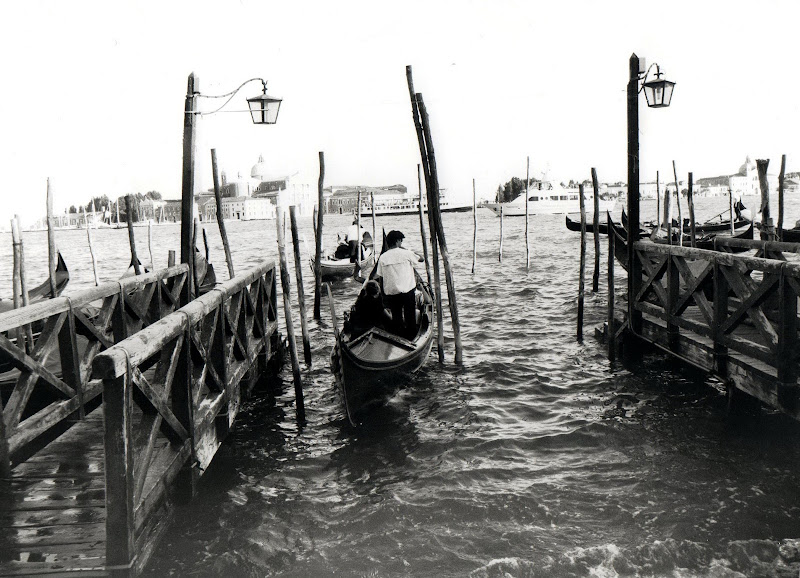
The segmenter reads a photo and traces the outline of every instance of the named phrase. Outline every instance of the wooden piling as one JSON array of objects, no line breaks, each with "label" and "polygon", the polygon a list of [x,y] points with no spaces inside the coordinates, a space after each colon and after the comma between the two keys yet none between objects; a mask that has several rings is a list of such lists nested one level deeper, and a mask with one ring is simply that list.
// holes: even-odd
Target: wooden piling
[{"label": "wooden piling", "polygon": [[288,269],[285,245],[284,224],[284,216],[282,206],[276,205],[276,223],[278,250],[280,263],[280,271],[283,299],[285,322],[291,360],[296,403],[297,418],[299,422],[305,422],[305,416],[302,383],[291,311],[290,294],[290,278]]},{"label": "wooden piling", "polygon": [[132,264],[136,275],[140,275],[141,273],[139,260],[137,256],[132,218],[132,200],[131,195],[125,195],[126,209],[126,217],[130,248],[132,260]]},{"label": "wooden piling", "polygon": [[681,195],[679,185],[675,161],[673,159],[673,170],[675,182],[676,192],[676,204],[678,215],[678,232],[679,246],[683,246],[683,222],[681,209],[680,196]]},{"label": "wooden piling", "polygon": [[445,273],[451,322],[454,335],[455,352],[454,361],[456,365],[463,365],[463,353],[461,339],[456,290],[439,207],[439,187],[438,176],[428,114],[421,93],[416,93],[415,95],[422,124],[428,163],[429,173],[431,178],[428,190],[428,213],[433,215],[436,229],[436,239],[438,243]]},{"label": "wooden piling", "polygon": [[472,268],[472,272],[474,275],[476,264],[477,240],[477,212],[476,189],[476,185],[474,177],[473,179],[473,245],[473,253]]},{"label": "wooden piling", "polygon": [[762,240],[774,240],[774,233],[770,211],[768,183],[767,178],[767,171],[769,160],[757,159],[756,161],[758,177],[761,195],[761,211],[762,215],[761,232],[760,236]]},{"label": "wooden piling", "polygon": [[321,267],[320,263],[322,255],[322,246],[324,203],[323,188],[325,169],[324,158],[324,154],[321,150],[319,153],[319,166],[317,216],[315,231],[315,254],[314,269],[315,283],[314,302],[313,317],[317,320],[321,320],[321,292],[322,288],[321,277]]},{"label": "wooden piling", "polygon": [[216,150],[211,148],[212,171],[214,186],[214,190],[216,206],[216,215],[226,260],[229,276],[232,279],[235,275],[233,262],[223,217],[221,193],[220,189]]},{"label": "wooden piling", "polygon": [[433,285],[430,263],[428,249],[427,237],[424,224],[425,214],[421,181],[421,165],[417,163],[418,175],[419,212],[420,232],[423,251],[423,257],[425,262],[426,272],[429,289],[432,289]]},{"label": "wooden piling", "polygon": [[298,303],[300,315],[304,357],[305,363],[310,366],[312,364],[311,349],[309,333],[307,322],[304,289],[302,271],[302,261],[300,249],[300,243],[296,215],[296,207],[292,204],[289,208],[290,218],[290,224],[292,237],[297,285]]},{"label": "wooden piling", "polygon": [[155,272],[155,265],[153,256],[152,243],[152,219],[148,219],[148,248],[150,260],[150,270]]},{"label": "wooden piling", "polygon": [[735,217],[734,204],[732,192],[731,179],[729,178],[728,194],[729,198],[730,222],[730,228],[731,236],[735,235]]},{"label": "wooden piling", "polygon": [[376,212],[374,198],[374,191],[370,191],[370,201],[372,217],[371,219],[372,223],[372,232],[373,254],[376,261],[377,261],[378,254],[376,232]]},{"label": "wooden piling", "polygon": [[[13,257],[13,274],[12,278],[13,298],[13,306],[15,310],[22,306],[21,258],[22,250],[22,246],[19,225],[15,216],[11,221]],[[19,345],[25,344],[19,348],[29,351],[33,344],[27,344],[24,329],[18,328],[16,334]],[[0,416],[1,421],[3,416]]]},{"label": "wooden piling", "polygon": [[[21,305],[23,307],[29,305],[29,295],[27,287],[27,280],[25,264],[23,239],[21,233],[21,221],[18,215],[15,215],[12,224],[12,241],[14,241],[14,231],[16,227],[15,256],[17,260],[17,264],[20,300],[17,306]],[[28,353],[32,351],[34,346],[33,335],[31,325],[27,324],[24,328],[25,339],[27,339],[26,346]]]},{"label": "wooden piling", "polygon": [[423,246],[423,251],[426,267],[429,289],[434,288],[434,301],[436,314],[437,328],[437,354],[439,363],[444,363],[444,334],[439,265],[438,258],[438,250],[435,238],[435,228],[432,224],[432,217],[429,209],[427,212],[427,216],[431,233],[431,242],[432,258],[434,262],[434,282],[431,278],[431,271],[428,259],[428,251],[424,221],[426,212],[424,206],[420,172],[421,168],[419,163],[418,166],[419,209],[420,229]]},{"label": "wooden piling", "polygon": [[690,220],[690,240],[692,248],[696,248],[696,231],[695,216],[693,198],[693,172],[688,172],[688,182],[687,197]]},{"label": "wooden piling", "polygon": [[53,224],[53,197],[50,180],[51,179],[47,178],[46,201],[47,234],[48,246],[48,253],[49,281],[51,293],[51,297],[57,297],[56,282],[56,271],[58,258]]},{"label": "wooden piling", "polygon": [[499,244],[498,261],[502,263],[503,247],[503,208],[502,203],[498,203],[499,205]]},{"label": "wooden piling", "polygon": [[526,162],[526,179],[524,195],[525,193],[525,235],[526,257],[526,268],[528,268],[530,264],[530,254],[529,231],[529,191],[528,191],[530,182],[529,173],[530,164],[528,155]]},{"label": "wooden piling", "polygon": [[87,227],[87,236],[88,246],[90,254],[95,285],[99,285],[99,281],[98,277],[97,266],[95,255],[93,247],[93,241],[90,227]]},{"label": "wooden piling", "polygon": [[659,231],[661,227],[661,213],[660,206],[661,200],[659,186],[659,173],[657,170],[656,175],[656,200],[657,202],[655,223],[656,221],[656,231]]},{"label": "wooden piling", "polygon": [[[665,186],[664,199],[663,216],[663,226],[669,240],[669,244],[671,244],[672,235],[671,214],[671,198],[669,189],[667,184]],[[658,179],[658,172],[657,177]]]},{"label": "wooden piling", "polygon": [[[580,251],[579,279],[578,296],[577,340],[582,342],[583,336],[584,293],[585,289],[584,277],[585,271],[586,241],[586,215],[584,193],[584,183],[579,183],[580,229],[581,236]],[[609,230],[609,236],[613,232]]]},{"label": "wooden piling", "polygon": [[176,251],[174,250],[169,250],[168,253],[168,267],[172,267],[175,265],[176,259]]},{"label": "wooden piling", "polygon": [[[193,250],[193,263],[195,260],[197,241],[197,237],[200,226],[199,225],[199,220],[196,216],[193,220],[191,243],[191,246]],[[197,296],[199,293],[199,288],[202,280],[198,278],[198,272],[196,267],[191,267],[192,275],[191,283],[194,288],[191,295]]]},{"label": "wooden piling", "polygon": [[776,236],[778,241],[782,241],[783,239],[784,205],[784,188],[785,174],[786,156],[784,153],[781,160],[781,167],[778,180],[778,215],[777,232]]},{"label": "wooden piling", "polygon": [[613,222],[610,213],[607,213],[608,241],[608,261],[607,284],[608,299],[607,320],[607,334],[608,356],[609,360],[614,361],[616,354],[616,346],[615,339],[616,331],[614,325],[615,291],[614,266],[615,268],[615,246],[613,233]]},{"label": "wooden piling", "polygon": [[360,263],[362,260],[362,242],[363,240],[361,232],[361,207],[362,191],[359,189],[357,192],[357,212],[356,216],[357,224],[357,261]]},{"label": "wooden piling", "polygon": [[[595,256],[592,286],[592,290],[595,294],[599,289],[600,261],[600,249],[599,226],[600,219],[599,210],[599,185],[595,168],[591,168],[592,183],[593,189],[593,235]],[[611,234],[610,229],[608,234]]]}]

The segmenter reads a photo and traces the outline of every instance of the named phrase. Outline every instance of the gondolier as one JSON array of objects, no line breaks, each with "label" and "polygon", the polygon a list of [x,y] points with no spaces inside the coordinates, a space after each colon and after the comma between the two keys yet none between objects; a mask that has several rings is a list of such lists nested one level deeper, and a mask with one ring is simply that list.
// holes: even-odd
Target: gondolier
[{"label": "gondolier", "polygon": [[348,230],[345,239],[349,247],[349,252],[350,262],[354,263],[360,259],[359,251],[359,244],[364,242],[364,236],[367,232],[363,227],[359,227],[358,219],[354,219],[352,224]]},{"label": "gondolier", "polygon": [[387,234],[386,239],[388,249],[380,256],[373,277],[381,279],[386,303],[392,313],[392,321],[396,332],[404,338],[414,334],[416,330],[416,319],[415,315],[416,305],[415,296],[416,280],[414,263],[424,261],[417,254],[401,246],[404,236],[402,232],[393,229]]}]

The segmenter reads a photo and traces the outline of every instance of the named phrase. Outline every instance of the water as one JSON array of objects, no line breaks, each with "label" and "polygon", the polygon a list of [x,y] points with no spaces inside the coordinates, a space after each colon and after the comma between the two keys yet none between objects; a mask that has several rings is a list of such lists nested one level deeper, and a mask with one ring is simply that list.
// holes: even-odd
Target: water
[{"label": "water", "polygon": [[[604,349],[591,335],[606,316],[604,236],[600,293],[587,295],[584,343],[576,342],[579,235],[565,230],[562,216],[531,217],[532,267],[525,271],[524,219],[506,219],[503,264],[497,262],[499,219],[486,210],[479,211],[478,270],[472,275],[472,214],[446,214],[445,224],[458,290],[465,364],[461,371],[452,366],[453,342],[448,329],[446,365],[437,364],[435,355],[408,386],[357,430],[348,425],[327,365],[333,333],[326,308],[321,323],[311,323],[314,367],[303,369],[307,425],[299,430],[295,417],[290,366],[283,370],[277,395],[252,399],[202,479],[198,497],[180,509],[148,565],[148,576],[425,576],[448,577],[644,576],[782,576],[776,540],[799,537],[800,428],[794,421],[769,411],[735,422],[727,420],[722,385],[654,354],[632,367],[609,363]],[[238,269],[275,254],[274,221],[228,224]],[[96,250],[106,279],[116,278],[127,263],[127,233],[123,230],[95,231]],[[72,289],[91,281],[84,231],[59,231],[57,236],[73,276]],[[167,248],[178,248],[179,226],[153,227],[156,266],[165,265]],[[44,268],[44,233],[26,234],[30,277]],[[416,217],[395,217],[378,222],[404,231],[408,248],[421,248]],[[212,260],[221,278],[227,275],[215,225],[208,228]],[[346,282],[335,287],[336,310],[343,311],[355,298],[356,283]],[[350,223],[347,216],[325,216],[326,243]],[[698,215],[718,213],[727,199],[699,199]],[[140,259],[148,261],[146,228],[136,228]],[[310,219],[302,219],[301,228],[313,252]],[[305,268],[306,295],[313,295],[309,268]],[[655,208],[643,203],[642,216],[648,218]],[[591,285],[592,244],[586,261]]]}]

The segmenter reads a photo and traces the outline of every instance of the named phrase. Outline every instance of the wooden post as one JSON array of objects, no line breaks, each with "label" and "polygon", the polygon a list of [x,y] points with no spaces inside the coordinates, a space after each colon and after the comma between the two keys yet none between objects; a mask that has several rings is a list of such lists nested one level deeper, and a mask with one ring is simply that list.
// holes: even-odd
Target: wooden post
[{"label": "wooden post", "polygon": [[[133,386],[129,368],[124,375],[116,379],[104,380],[103,399],[104,404],[106,499],[106,566],[127,568],[135,556],[134,454],[133,415]],[[123,570],[112,572],[112,576],[128,576],[134,573]]]},{"label": "wooden post", "polygon": [[455,353],[454,361],[456,365],[463,365],[463,355],[461,339],[456,290],[446,242],[439,204],[439,189],[438,176],[428,114],[421,93],[416,93],[415,95],[422,124],[430,178],[430,185],[428,189],[428,213],[433,215],[436,229],[436,239],[438,243],[445,273],[451,321],[454,335]]},{"label": "wooden post", "polygon": [[117,228],[119,228],[120,219],[119,214],[119,198],[118,198],[115,204],[116,216],[116,220]]},{"label": "wooden post", "polygon": [[362,260],[362,242],[363,240],[361,232],[361,205],[362,191],[359,189],[357,192],[357,218],[356,216],[357,224],[357,261],[360,263]]},{"label": "wooden post", "polygon": [[56,281],[56,271],[58,258],[54,232],[53,219],[53,198],[50,180],[51,179],[47,178],[46,207],[48,249],[49,281],[51,292],[53,298],[57,296]]},{"label": "wooden post", "polygon": [[215,149],[211,149],[212,171],[213,178],[217,220],[221,237],[230,279],[235,276],[233,262],[224,222],[222,207],[222,201],[219,180],[217,160]]},{"label": "wooden post", "polygon": [[317,320],[321,320],[321,292],[322,288],[321,277],[321,267],[320,262],[322,255],[324,201],[323,188],[325,168],[324,161],[324,154],[321,150],[319,153],[319,163],[320,169],[318,181],[318,189],[317,218],[315,232],[315,254],[314,269],[315,281],[314,304],[313,317]]},{"label": "wooden post", "polygon": [[435,287],[434,296],[437,326],[437,352],[439,363],[444,363],[444,333],[441,294],[440,276],[438,258],[438,249],[435,238],[435,228],[432,223],[432,216],[430,210],[427,211],[427,216],[431,233],[431,240],[432,258],[434,261],[434,275],[435,283],[431,279],[431,272],[428,257],[428,252],[424,222],[425,216],[425,204],[423,200],[420,172],[421,168],[418,163],[419,211],[420,228],[423,246],[423,250],[428,280],[429,290]]},{"label": "wooden post", "polygon": [[176,254],[175,250],[169,250],[168,253],[168,267],[171,267],[175,265],[176,261]]},{"label": "wooden post", "polygon": [[661,222],[661,214],[660,205],[661,201],[659,185],[659,173],[657,170],[656,177],[656,198],[657,202],[655,223],[656,221],[656,230],[660,230]]},{"label": "wooden post", "polygon": [[96,286],[99,285],[99,281],[98,277],[97,266],[95,255],[93,247],[93,243],[91,231],[91,228],[87,227],[87,237],[89,250],[92,263],[92,266],[95,284]]},{"label": "wooden post", "polygon": [[[670,192],[667,185],[665,185],[664,199],[663,216],[663,225],[666,232],[671,245],[672,232],[671,217],[671,210],[670,203],[671,199]],[[657,177],[658,179],[658,172]]]},{"label": "wooden post", "polygon": [[276,207],[276,222],[278,249],[280,264],[280,270],[286,330],[291,359],[296,401],[297,418],[300,423],[305,421],[304,403],[302,385],[295,335],[291,313],[290,294],[290,278],[288,269],[285,245],[283,209],[279,203]]},{"label": "wooden post", "polygon": [[[15,216],[11,221],[13,256],[13,308],[17,309],[23,306],[22,295],[22,243],[18,220]],[[16,330],[17,344],[20,350],[29,351],[33,348],[33,343],[26,343],[26,335],[24,329],[20,327]]]},{"label": "wooden post", "polygon": [[[579,276],[578,299],[577,338],[579,342],[583,340],[583,325],[584,303],[584,280],[585,266],[586,244],[586,215],[584,195],[584,183],[579,183],[579,195],[580,217],[581,224],[580,229],[581,234]],[[608,234],[612,234],[611,230]]]},{"label": "wooden post", "polygon": [[730,228],[731,236],[735,235],[735,215],[733,198],[732,194],[732,190],[731,179],[729,178],[728,194],[729,198],[730,220]]},{"label": "wooden post", "polygon": [[420,232],[423,251],[423,255],[425,263],[427,279],[429,289],[432,289],[433,285],[431,270],[429,259],[427,239],[424,222],[425,216],[423,197],[421,182],[421,168],[419,163],[417,164],[418,174],[418,178],[419,212]]},{"label": "wooden post", "polygon": [[181,201],[181,263],[186,263],[189,268],[188,281],[181,296],[181,303],[185,304],[194,298],[196,290],[194,286],[194,270],[195,264],[194,253],[195,247],[192,242],[193,232],[193,218],[195,178],[194,174],[195,164],[195,149],[196,133],[195,129],[197,121],[196,103],[199,95],[199,79],[192,72],[188,78],[183,123],[182,194]]},{"label": "wooden post", "polygon": [[476,264],[477,238],[477,210],[476,191],[476,187],[475,180],[473,177],[473,245],[473,253],[472,268],[472,272],[474,275]]},{"label": "wooden post", "polygon": [[[600,250],[599,227],[600,220],[599,211],[599,185],[595,168],[591,168],[591,172],[594,197],[593,208],[593,232],[595,256],[592,286],[592,291],[596,293],[599,289],[600,261]],[[609,236],[612,232],[609,228]]]},{"label": "wooden post", "polygon": [[[439,266],[439,248],[437,242],[437,229],[434,223],[435,219],[431,202],[430,192],[432,187],[432,174],[429,168],[428,155],[419,105],[414,91],[411,66],[406,66],[406,75],[412,109],[412,116],[417,135],[422,163],[425,169],[424,174],[426,183],[427,205],[427,215],[431,239],[431,253],[433,265],[434,289],[438,331],[439,336],[437,338],[439,362],[443,364],[444,358],[443,344],[444,342],[443,331],[441,290]],[[438,184],[437,189],[437,201],[438,199]]]},{"label": "wooden post", "polygon": [[683,246],[683,223],[680,198],[681,196],[675,161],[673,159],[673,170],[675,182],[676,192],[676,204],[678,216],[679,228],[678,236],[679,240],[679,246]]},{"label": "wooden post", "polygon": [[690,220],[690,239],[692,248],[696,248],[696,228],[694,208],[693,197],[693,172],[688,172],[688,182],[687,197]]},{"label": "wooden post", "polygon": [[[140,264],[137,256],[132,218],[132,202],[131,195],[125,195],[126,207],[126,217],[129,241],[132,259],[132,264],[136,275],[141,274]],[[189,268],[191,273],[193,268]]]},{"label": "wooden post", "polygon": [[302,261],[296,215],[296,207],[292,204],[289,208],[290,218],[290,223],[293,245],[297,285],[299,312],[300,310],[301,329],[303,344],[304,360],[308,366],[312,364],[310,339],[307,322],[303,280],[302,275]]},{"label": "wooden post", "polygon": [[500,228],[499,235],[499,246],[498,261],[502,263],[503,247],[503,207],[501,203],[497,203],[499,204],[499,224]]},{"label": "wooden post", "polygon": [[530,255],[529,232],[529,193],[528,189],[530,180],[529,175],[529,155],[526,159],[526,181],[524,195],[525,193],[525,235],[526,257],[526,268],[528,268],[530,264]]},{"label": "wooden post", "polygon": [[150,270],[153,271],[155,270],[155,266],[154,262],[152,246],[152,219],[148,219],[148,248],[150,259]]},{"label": "wooden post", "polygon": [[778,242],[783,240],[784,205],[784,186],[785,176],[786,154],[782,155],[781,166],[778,182],[778,213],[777,236]]},{"label": "wooden post", "polygon": [[714,259],[713,284],[713,323],[712,328],[714,368],[717,374],[723,378],[727,376],[728,360],[728,348],[724,342],[725,335],[722,329],[723,324],[727,319],[729,304],[729,286],[727,278],[724,273],[722,264],[719,259]]},{"label": "wooden post", "polygon": [[613,229],[613,222],[610,213],[607,213],[608,241],[608,266],[607,281],[608,289],[607,332],[608,358],[613,361],[615,358],[615,341],[614,337],[616,333],[614,325],[615,291],[614,266],[615,268],[615,247]]},{"label": "wooden post", "polygon": [[204,252],[205,258],[207,263],[210,263],[210,256],[209,245],[208,241],[207,234],[205,227],[201,226],[200,228],[202,232],[204,247]]},{"label": "wooden post", "polygon": [[761,208],[762,216],[761,233],[760,235],[762,240],[774,240],[774,233],[770,211],[768,183],[767,178],[767,171],[769,160],[757,159],[756,162],[761,195]]},{"label": "wooden post", "polygon": [[373,247],[372,247],[374,259],[377,261],[378,254],[377,251],[376,226],[376,212],[374,198],[374,191],[370,191],[370,201],[372,216],[371,220],[372,222],[372,239]]},{"label": "wooden post", "polygon": [[[797,403],[798,388],[797,383],[797,357],[798,335],[798,294],[795,289],[796,285],[790,280],[783,268],[780,274],[779,288],[781,313],[778,330],[778,354],[777,358],[778,398],[780,404],[790,410],[794,410]],[[782,175],[784,169],[782,165]]]},{"label": "wooden post", "polygon": [[640,63],[639,58],[636,54],[632,54],[629,60],[629,81],[627,87],[627,140],[628,216],[629,220],[627,238],[627,260],[629,264],[628,283],[628,318],[632,332],[636,335],[641,335],[641,323],[642,315],[634,306],[635,298],[642,283],[642,266],[636,257],[633,245],[639,240],[640,224],[639,197],[639,118],[638,111],[639,71]]}]

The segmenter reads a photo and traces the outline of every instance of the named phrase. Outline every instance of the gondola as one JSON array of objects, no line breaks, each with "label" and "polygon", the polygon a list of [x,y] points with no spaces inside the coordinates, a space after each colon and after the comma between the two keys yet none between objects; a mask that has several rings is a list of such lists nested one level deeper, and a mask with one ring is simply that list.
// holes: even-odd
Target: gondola
[{"label": "gondola", "polygon": [[[695,224],[695,234],[701,234],[730,231],[731,225],[730,219],[726,221],[699,223]],[[734,221],[734,230],[742,228],[751,223],[751,220],[738,216]],[[653,230],[658,227],[658,223],[650,222],[646,223],[639,223],[648,236]],[[688,219],[684,219],[684,224],[683,229],[684,235],[691,233],[691,226]],[[628,228],[628,216],[623,208],[621,218],[623,227]],[[678,226],[677,221],[673,219],[672,223],[675,230]]]},{"label": "gondola", "polygon": [[[433,344],[433,318],[432,299],[430,289],[417,273],[417,311],[418,321],[416,333],[412,339],[406,339],[387,330],[373,327],[362,333],[357,333],[346,325],[342,331],[335,331],[335,343],[331,355],[331,365],[336,383],[344,403],[347,416],[352,425],[356,426],[369,408],[381,403],[404,385],[409,375],[419,369],[428,359]],[[332,315],[336,318],[331,300]]]},{"label": "gondola", "polygon": [[[580,220],[576,221],[570,218],[569,215],[566,215],[566,225],[567,229],[571,231],[580,232],[581,227],[580,224]],[[599,234],[607,234],[608,230],[607,223],[602,221],[599,225],[598,230]],[[586,233],[594,233],[594,223],[590,222],[586,222]]]},{"label": "gondola", "polygon": [[[627,237],[627,230],[621,226],[615,223],[613,232],[614,236],[615,252],[615,256],[626,271],[628,270]],[[696,239],[695,248],[710,250],[714,250],[714,239],[719,235],[711,233],[703,236]],[[745,230],[739,232],[732,236],[721,236],[721,238],[746,239],[753,239],[753,223],[750,221],[750,226]],[[749,249],[737,247],[732,247],[727,250],[734,253],[747,251]],[[662,244],[666,244],[670,241],[666,237],[653,239],[655,243]],[[690,247],[690,242],[684,235],[684,247]],[[672,241],[672,245],[678,245],[678,240],[674,234]]]},{"label": "gondola", "polygon": [[[322,281],[331,281],[345,279],[353,276],[356,263],[351,261],[349,255],[349,246],[343,243],[338,245],[336,249],[333,253],[323,256],[320,260],[320,270]],[[358,261],[358,271],[369,270],[375,263],[372,237],[369,232],[365,232],[363,237],[362,248],[362,259]],[[310,265],[313,272],[315,264],[315,256],[310,257]]]},{"label": "gondola", "polygon": [[[69,272],[60,252],[59,251],[57,263],[55,279],[56,291],[56,296],[60,295],[66,287],[70,278]],[[29,305],[53,297],[51,290],[49,277],[39,285],[28,291]],[[0,300],[0,313],[14,309],[13,300]]]}]

